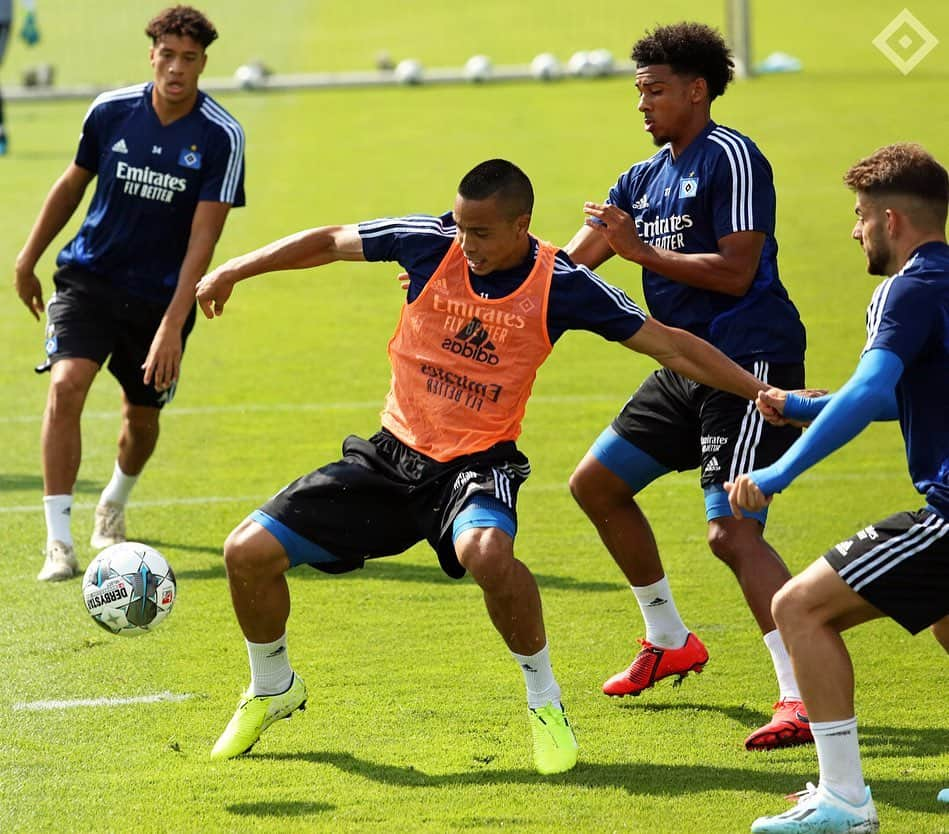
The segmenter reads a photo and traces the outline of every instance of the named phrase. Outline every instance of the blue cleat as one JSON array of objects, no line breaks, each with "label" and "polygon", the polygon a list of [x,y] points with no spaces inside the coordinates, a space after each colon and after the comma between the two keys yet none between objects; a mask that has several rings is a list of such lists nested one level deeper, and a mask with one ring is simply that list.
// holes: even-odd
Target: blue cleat
[{"label": "blue cleat", "polygon": [[755,819],[751,827],[752,834],[874,834],[879,831],[879,822],[869,787],[861,804],[853,805],[823,786],[816,789],[812,783],[807,783],[806,789],[792,796],[798,798],[794,808],[780,815]]}]

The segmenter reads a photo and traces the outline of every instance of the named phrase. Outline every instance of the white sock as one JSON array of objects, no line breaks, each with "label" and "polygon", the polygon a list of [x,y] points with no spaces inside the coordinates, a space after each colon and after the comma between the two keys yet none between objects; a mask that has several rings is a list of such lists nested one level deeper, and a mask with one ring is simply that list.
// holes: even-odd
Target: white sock
[{"label": "white sock", "polygon": [[852,804],[860,804],[864,801],[866,788],[863,778],[858,741],[856,717],[840,721],[826,722],[812,722],[810,726],[814,739],[819,762],[820,776],[820,785],[826,787]]},{"label": "white sock", "polygon": [[676,608],[667,578],[665,577],[647,586],[630,586],[637,600],[645,622],[647,641],[662,648],[680,648],[685,645],[689,633]]},{"label": "white sock", "polygon": [[43,500],[47,531],[47,548],[55,539],[67,545],[73,545],[70,526],[71,518],[71,510],[73,499],[71,494],[45,496]]},{"label": "white sock", "polygon": [[124,474],[116,460],[112,478],[101,494],[99,504],[109,502],[124,507],[128,501],[130,493],[138,479],[138,475],[133,476]]},{"label": "white sock", "polygon": [[527,699],[529,708],[534,709],[542,707],[550,702],[557,706],[561,706],[560,698],[561,694],[560,688],[554,677],[550,660],[548,646],[546,645],[534,655],[526,656],[512,652],[512,655],[522,670],[527,688]]},{"label": "white sock", "polygon": [[793,671],[791,660],[778,630],[775,629],[762,636],[764,641],[770,653],[775,671],[779,688],[779,700],[802,700]]},{"label": "white sock", "polygon": [[274,695],[285,692],[292,684],[293,672],[289,662],[286,644],[286,633],[273,642],[260,644],[246,641],[251,671],[251,681],[248,692],[251,696]]}]

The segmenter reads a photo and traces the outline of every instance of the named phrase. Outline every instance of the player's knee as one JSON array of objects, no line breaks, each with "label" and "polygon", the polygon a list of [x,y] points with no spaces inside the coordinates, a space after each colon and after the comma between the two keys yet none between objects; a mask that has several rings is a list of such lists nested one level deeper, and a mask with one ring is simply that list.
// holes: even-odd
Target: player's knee
[{"label": "player's knee", "polygon": [[742,533],[733,526],[714,522],[708,525],[707,543],[712,553],[720,560],[734,569],[742,555]]},{"label": "player's knee", "polygon": [[47,399],[47,413],[50,418],[54,418],[78,415],[81,411],[85,398],[87,387],[82,380],[70,375],[60,375],[51,379]]},{"label": "player's knee", "polygon": [[801,624],[809,621],[807,599],[808,595],[804,589],[800,587],[800,583],[791,579],[775,592],[771,604],[771,611],[775,624],[782,633],[791,632]]},{"label": "player's knee", "polygon": [[229,534],[224,545],[224,561],[229,580],[247,583],[253,583],[271,578],[282,572],[283,568],[275,554],[268,553],[261,545],[252,526],[243,522]]},{"label": "player's knee", "polygon": [[456,552],[459,562],[483,589],[491,591],[503,587],[506,583],[514,563],[512,543],[510,537],[498,528],[476,528],[466,532],[456,543]]},{"label": "player's knee", "polygon": [[569,489],[574,499],[584,512],[596,523],[598,518],[605,518],[613,508],[621,504],[628,504],[631,499],[631,491],[625,486],[618,490],[615,485],[604,482],[594,468],[586,465],[586,461],[581,461],[571,475],[569,481]]}]

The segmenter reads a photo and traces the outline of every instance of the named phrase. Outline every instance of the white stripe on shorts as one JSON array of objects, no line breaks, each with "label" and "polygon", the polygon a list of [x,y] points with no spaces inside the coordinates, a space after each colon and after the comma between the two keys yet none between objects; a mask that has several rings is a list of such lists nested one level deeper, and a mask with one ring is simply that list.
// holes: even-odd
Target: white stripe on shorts
[{"label": "white stripe on shorts", "polygon": [[[739,435],[736,441],[729,474],[729,481],[734,482],[738,475],[744,473],[752,471],[754,467],[756,449],[760,440],[765,421],[753,400],[748,402],[747,408],[739,430]],[[770,366],[768,362],[759,361],[754,363],[752,373],[761,380],[767,383]]]}]

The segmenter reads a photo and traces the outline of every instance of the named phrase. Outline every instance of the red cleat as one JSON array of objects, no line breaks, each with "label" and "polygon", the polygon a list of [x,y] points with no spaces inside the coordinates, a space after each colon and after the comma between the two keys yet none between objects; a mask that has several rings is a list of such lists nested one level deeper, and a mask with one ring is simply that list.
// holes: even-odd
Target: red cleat
[{"label": "red cleat", "polygon": [[805,706],[800,699],[785,699],[774,704],[774,715],[771,722],[752,733],[744,742],[747,750],[770,750],[811,743],[813,739]]},{"label": "red cleat", "polygon": [[637,641],[644,647],[637,655],[628,669],[612,677],[603,684],[603,693],[616,697],[629,695],[636,696],[659,680],[674,675],[679,677],[673,684],[678,686],[690,671],[700,673],[709,659],[708,652],[703,644],[695,635],[690,633],[685,644],[681,648],[673,649],[657,647],[642,638]]}]

